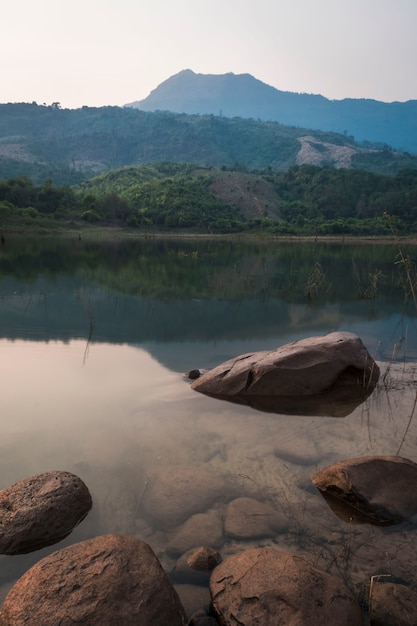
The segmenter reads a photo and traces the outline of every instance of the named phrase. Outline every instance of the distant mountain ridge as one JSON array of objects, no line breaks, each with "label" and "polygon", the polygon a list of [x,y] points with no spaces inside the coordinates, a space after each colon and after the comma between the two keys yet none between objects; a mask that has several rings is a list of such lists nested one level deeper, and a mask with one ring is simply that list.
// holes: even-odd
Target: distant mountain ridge
[{"label": "distant mountain ridge", "polygon": [[274,121],[286,125],[347,134],[354,136],[356,140],[375,142],[388,145],[395,149],[417,154],[417,100],[387,103],[369,99],[355,99],[331,100],[319,95],[281,91],[260,81],[249,74],[237,74],[229,73],[220,75],[198,74],[188,68],[170,77],[154,89],[147,98],[127,104],[126,106],[150,112],[159,110],[190,114],[212,114],[217,116],[251,118],[267,121]]}]

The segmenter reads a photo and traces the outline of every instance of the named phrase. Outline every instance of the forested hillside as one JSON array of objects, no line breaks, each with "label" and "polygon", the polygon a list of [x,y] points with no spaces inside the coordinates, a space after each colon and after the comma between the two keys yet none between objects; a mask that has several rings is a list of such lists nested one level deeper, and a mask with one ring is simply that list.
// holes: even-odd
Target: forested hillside
[{"label": "forested hillside", "polygon": [[122,227],[144,232],[165,231],[212,233],[261,232],[288,235],[303,234],[308,235],[341,234],[361,235],[408,234],[417,233],[417,170],[403,170],[395,176],[381,175],[362,171],[305,165],[292,167],[285,172],[274,172],[272,168],[250,173],[225,168],[198,167],[188,164],[163,163],[122,169],[102,174],[76,186],[55,186],[49,181],[36,186],[29,178],[21,177],[0,181],[0,222],[3,232],[39,228],[80,227],[84,224]]},{"label": "forested hillside", "polygon": [[349,135],[309,130],[299,127],[284,126],[278,123],[210,115],[185,115],[163,112],[148,113],[138,110],[116,107],[61,109],[57,102],[49,106],[22,103],[0,105],[0,180],[18,176],[28,176],[37,185],[48,179],[55,184],[75,184],[98,173],[127,166],[165,162],[184,162],[196,165],[232,168],[249,171],[270,168],[279,173],[295,165],[310,164],[362,169],[381,173],[394,174],[405,168],[417,168],[417,156],[396,152],[385,146],[358,143]]}]

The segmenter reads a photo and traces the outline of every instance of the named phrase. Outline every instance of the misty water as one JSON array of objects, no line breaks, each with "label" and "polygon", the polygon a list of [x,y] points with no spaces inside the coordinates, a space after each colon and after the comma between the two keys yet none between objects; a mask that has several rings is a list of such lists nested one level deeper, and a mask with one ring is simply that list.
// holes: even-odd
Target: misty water
[{"label": "misty water", "polygon": [[[338,518],[311,484],[312,473],[338,460],[370,454],[398,454],[417,462],[416,433],[413,410],[417,377],[417,315],[397,245],[257,241],[142,239],[103,241],[72,238],[58,240],[7,238],[0,250],[0,360],[1,418],[0,489],[32,474],[58,469],[74,472],[89,486],[94,502],[91,512],[69,537],[54,546],[25,555],[0,557],[0,598],[32,563],[60,547],[107,532],[127,533],[148,541],[172,578],[181,523],[164,519],[164,503],[157,513],[157,481],[178,469],[196,478],[198,488],[179,504],[190,515],[215,511],[221,521],[229,498],[247,496],[269,503],[283,515],[283,528],[260,538],[240,539],[223,534],[216,547],[224,556],[252,545],[272,545],[299,554],[318,567],[341,576],[360,597],[373,574],[391,574],[413,583],[416,575],[416,531],[414,521],[385,529]],[[183,372],[196,368],[208,369],[233,356],[255,350],[271,349],[295,340],[343,329],[357,333],[381,366],[381,380],[373,394],[344,418],[267,413],[207,397],[193,391]],[[200,473],[204,471],[224,480],[225,491],[208,503]],[[416,261],[416,248],[403,248],[403,254]]]}]

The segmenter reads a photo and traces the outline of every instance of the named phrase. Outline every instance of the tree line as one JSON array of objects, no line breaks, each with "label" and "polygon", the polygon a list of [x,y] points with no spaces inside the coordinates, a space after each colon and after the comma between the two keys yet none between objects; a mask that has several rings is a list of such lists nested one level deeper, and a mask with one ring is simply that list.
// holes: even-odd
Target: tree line
[{"label": "tree line", "polygon": [[234,232],[261,231],[275,234],[306,235],[348,234],[359,235],[384,235],[394,228],[399,233],[417,233],[417,170],[402,170],[394,177],[357,170],[339,169],[306,165],[293,167],[282,173],[269,169],[257,171],[257,176],[266,180],[275,188],[278,198],[279,217],[272,218],[266,209],[261,217],[244,218],[238,207],[224,202],[208,189],[220,171],[213,168],[197,168],[186,164],[166,163],[157,165],[127,168],[105,174],[78,185],[54,185],[50,180],[36,186],[29,178],[23,176],[0,180],[0,224],[3,229],[21,226],[29,227],[43,224],[50,228],[51,223],[65,225],[76,222],[125,227],[134,229],[179,230],[191,229],[201,232]]}]

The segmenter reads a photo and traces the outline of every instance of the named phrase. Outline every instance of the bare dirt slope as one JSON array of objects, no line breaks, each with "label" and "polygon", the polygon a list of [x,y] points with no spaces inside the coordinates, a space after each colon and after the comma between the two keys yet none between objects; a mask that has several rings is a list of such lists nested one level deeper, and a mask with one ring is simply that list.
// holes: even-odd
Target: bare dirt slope
[{"label": "bare dirt slope", "polygon": [[330,165],[337,168],[351,168],[351,164],[352,156],[359,152],[370,152],[370,150],[366,150],[354,147],[339,145],[321,141],[312,136],[299,137],[300,149],[297,155],[296,161],[297,165],[308,164],[319,166]]},{"label": "bare dirt slope", "polygon": [[279,197],[274,188],[273,185],[255,174],[225,171],[218,174],[215,179],[211,184],[209,188],[211,192],[225,203],[236,206],[240,209],[244,217],[248,219],[267,217],[272,217],[276,219],[280,217],[279,204]]}]

